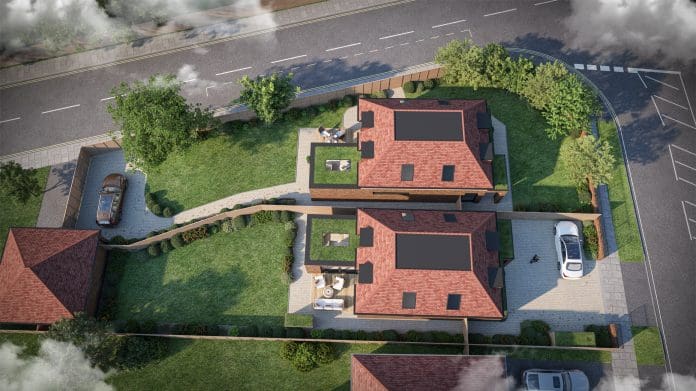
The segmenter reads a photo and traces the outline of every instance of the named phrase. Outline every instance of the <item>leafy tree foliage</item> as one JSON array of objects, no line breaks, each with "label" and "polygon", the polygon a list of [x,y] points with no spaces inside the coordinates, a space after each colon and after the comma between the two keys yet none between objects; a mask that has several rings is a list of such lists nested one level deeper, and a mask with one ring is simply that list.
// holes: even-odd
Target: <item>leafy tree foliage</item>
[{"label": "leafy tree foliage", "polygon": [[30,197],[40,195],[42,190],[37,177],[35,169],[25,169],[19,164],[13,161],[0,164],[0,185],[6,188],[9,194],[16,198],[19,202],[26,203]]},{"label": "leafy tree foliage", "polygon": [[522,90],[522,94],[530,103],[534,107],[540,110],[545,110],[551,103],[553,98],[550,93],[557,89],[557,85],[568,75],[568,71],[564,65],[556,61],[552,63],[541,63],[535,69],[533,75],[530,76]]},{"label": "leafy tree foliage", "polygon": [[579,187],[587,185],[588,179],[595,186],[602,184],[606,184],[612,177],[612,170],[616,162],[612,152],[611,145],[606,141],[597,140],[592,134],[575,139],[572,147],[565,150],[563,159],[570,168],[570,172],[573,180]]},{"label": "leafy tree foliage", "polygon": [[262,121],[268,124],[275,122],[280,118],[281,111],[288,107],[300,89],[292,83],[292,73],[286,75],[275,73],[269,76],[257,76],[254,80],[245,75],[239,82],[243,88],[239,98],[232,102],[244,104],[253,110]]},{"label": "leafy tree foliage", "polygon": [[435,57],[435,62],[443,65],[446,70],[444,77],[445,82],[470,86],[475,90],[480,87],[488,87],[488,81],[485,75],[486,63],[483,49],[477,46],[471,41],[467,39],[465,40],[455,40],[451,41],[445,46],[439,49]]},{"label": "leafy tree foliage", "polygon": [[576,75],[568,75],[553,86],[555,87],[547,93],[550,99],[542,113],[550,126],[546,131],[547,135],[552,139],[570,134],[577,136],[584,130],[589,128],[590,117],[599,111],[599,106],[593,93],[578,79]]}]

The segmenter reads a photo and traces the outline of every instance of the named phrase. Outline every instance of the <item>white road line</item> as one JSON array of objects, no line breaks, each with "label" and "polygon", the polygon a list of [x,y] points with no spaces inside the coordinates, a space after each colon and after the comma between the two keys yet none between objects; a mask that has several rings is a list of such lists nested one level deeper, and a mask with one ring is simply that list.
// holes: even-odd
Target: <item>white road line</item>
[{"label": "white road line", "polygon": [[485,17],[502,14],[516,11],[518,9],[516,8],[512,8],[514,9],[510,9],[502,11],[486,14],[482,15]]},{"label": "white road line", "polygon": [[187,83],[192,82],[198,80],[195,78],[191,78],[193,79],[186,80],[181,83]]},{"label": "white road line", "polygon": [[549,0],[547,1],[541,2],[533,4],[534,6],[538,6],[548,4],[553,3],[559,0]]},{"label": "white road line", "polygon": [[361,45],[361,42],[358,42],[354,43],[342,46],[332,48],[324,50],[327,52],[333,51],[345,48],[352,47],[356,46]]},{"label": "white road line", "polygon": [[674,161],[674,163],[678,164],[691,170],[696,171],[696,167],[693,167],[686,164],[682,162],[678,161]]},{"label": "white road line", "polygon": [[80,106],[80,104],[75,104],[77,105],[73,105],[51,110],[41,112],[41,114],[46,114],[55,112],[68,109],[75,108]]},{"label": "white road line", "polygon": [[414,41],[417,43],[422,42],[426,39],[421,39]]},{"label": "white road line", "polygon": [[439,35],[435,36],[431,36],[430,39],[436,39],[440,37]]},{"label": "white road line", "polygon": [[295,66],[290,68],[291,71],[294,70],[301,68],[299,66]]},{"label": "white road line", "polygon": [[651,80],[668,87],[673,89],[679,91],[679,88],[673,86],[669,84],[656,79],[651,77],[647,75],[645,75],[646,78]]},{"label": "white road line", "polygon": [[580,70],[584,70],[585,68],[584,64],[574,64],[574,68]]},{"label": "white road line", "polygon": [[378,39],[381,40],[388,39],[396,37],[410,34],[414,32],[415,31],[409,31],[407,32],[401,33],[387,36],[381,37]]},{"label": "white road line", "polygon": [[364,54],[364,52],[362,52],[354,54],[354,56],[359,56]]},{"label": "white road line", "polygon": [[667,99],[656,95],[653,95],[654,97],[671,104],[683,109],[684,110],[690,110],[686,107],[681,105]]},{"label": "white road line", "polygon": [[611,70],[610,66],[602,65],[600,65],[600,70],[603,71],[611,71]]},{"label": "white road line", "polygon": [[228,71],[217,73],[214,75],[218,76],[231,73],[237,72],[250,69],[253,68],[250,66],[248,67],[246,67],[235,69]]},{"label": "white road line", "polygon": [[696,130],[696,127],[693,126],[671,117],[665,114],[662,114],[662,116],[673,121],[678,123],[682,125],[690,128]]},{"label": "white road line", "polygon": [[641,73],[636,72],[636,73],[638,76],[640,80],[644,87],[645,88],[647,89],[647,86],[645,82],[642,78],[640,74]]},{"label": "white road line", "polygon": [[208,94],[208,89],[212,88],[216,88],[218,86],[214,85],[209,86],[205,87],[205,90],[206,96],[210,96]]},{"label": "white road line", "polygon": [[115,99],[115,98],[113,95],[112,97],[104,98],[99,100],[103,102],[104,101]]},{"label": "white road line", "polygon": [[399,44],[399,46],[405,46],[411,44],[408,42],[403,43]]},{"label": "white road line", "polygon": [[673,164],[673,170],[675,175],[675,179],[678,181],[679,181],[679,177],[677,173],[673,155],[672,150],[672,146],[674,146],[675,145],[672,144],[668,145],[668,148],[670,155],[671,160]]},{"label": "white road line", "polygon": [[670,146],[678,149],[684,152],[691,154],[691,155],[696,156],[696,153],[690,151],[682,147],[672,144],[670,144]]},{"label": "white road line", "polygon": [[[687,93],[685,93],[686,101],[687,99],[687,104],[691,113],[692,119],[694,122],[695,125],[696,123],[696,117],[692,108],[690,102],[689,97]],[[679,73],[680,80],[683,90],[686,91],[686,89],[681,73]]]},{"label": "white road line", "polygon": [[690,220],[686,212],[686,208],[685,204],[687,203],[691,206],[696,207],[696,205],[691,203],[687,201],[682,201],[682,205],[684,214],[686,220],[688,232],[689,234],[690,240],[692,240],[696,239],[692,233],[691,230],[690,226],[689,221]]},{"label": "white road line", "polygon": [[234,81],[229,81],[231,82],[225,82],[221,84],[226,85],[227,85],[235,83]]},{"label": "white road line", "polygon": [[13,118],[5,120],[1,120],[0,123],[5,123],[18,120],[22,118],[20,117],[16,117],[14,118]]},{"label": "white road line", "polygon": [[346,59],[349,57],[347,56],[343,56],[338,59]]},{"label": "white road line", "polygon": [[453,33],[449,33],[445,34],[445,36],[450,36],[455,34]]},{"label": "white road line", "polygon": [[306,53],[302,55],[300,55],[287,58],[273,61],[269,62],[272,64],[278,63],[291,60],[300,58],[307,57]]},{"label": "white road line", "polygon": [[655,107],[661,122],[664,127],[665,125],[665,124],[659,109],[655,101],[654,96],[651,95],[651,99]]},{"label": "white road line", "polygon": [[332,59],[328,59],[328,60],[321,61],[324,63],[329,63],[333,61]]},{"label": "white road line", "polygon": [[306,67],[309,67],[317,65],[317,63],[309,63],[311,64],[307,64]]},{"label": "white road line", "polygon": [[614,72],[618,72],[622,73],[624,72],[624,68],[620,66],[614,66],[613,68]]},{"label": "white road line", "polygon": [[471,39],[473,37],[472,33],[470,29],[466,29],[464,30],[459,31],[462,32],[468,32],[470,36]]},{"label": "white road line", "polygon": [[630,73],[642,72],[649,73],[654,73],[673,74],[678,75],[682,73],[679,71],[666,70],[662,70],[646,68],[634,68],[630,67],[626,70]]},{"label": "white road line", "polygon": [[388,46],[384,48],[386,49],[384,50],[388,50],[394,48],[394,46]]},{"label": "white road line", "polygon": [[447,26],[464,22],[466,22],[466,20],[462,19],[463,20],[459,20],[451,22],[441,24],[430,27],[433,28],[433,29],[445,26]]},{"label": "white road line", "polygon": [[595,70],[597,70],[597,66],[595,65],[589,64],[586,66],[587,70],[597,71]]},{"label": "white road line", "polygon": [[369,53],[374,53],[379,51],[379,49],[372,49],[374,50],[370,50]]}]

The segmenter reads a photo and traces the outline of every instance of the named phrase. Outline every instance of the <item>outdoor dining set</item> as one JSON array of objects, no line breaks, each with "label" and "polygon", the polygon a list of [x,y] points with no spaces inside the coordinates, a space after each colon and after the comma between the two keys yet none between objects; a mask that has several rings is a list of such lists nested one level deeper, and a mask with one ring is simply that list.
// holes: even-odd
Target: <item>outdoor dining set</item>
[{"label": "outdoor dining set", "polygon": [[319,275],[314,277],[314,284],[316,289],[321,292],[321,297],[315,300],[313,306],[314,310],[333,310],[342,311],[344,307],[344,300],[335,298],[333,297],[344,288],[345,282],[345,278],[337,276],[333,276],[333,281],[331,285],[328,285],[324,275]]}]

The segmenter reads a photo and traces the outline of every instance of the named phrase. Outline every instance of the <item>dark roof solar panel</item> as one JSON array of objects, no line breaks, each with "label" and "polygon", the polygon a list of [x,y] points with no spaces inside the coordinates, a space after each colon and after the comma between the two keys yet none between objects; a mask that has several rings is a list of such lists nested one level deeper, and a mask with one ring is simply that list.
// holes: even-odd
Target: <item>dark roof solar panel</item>
[{"label": "dark roof solar panel", "polygon": [[462,118],[462,112],[444,111],[436,111],[432,112],[424,111],[394,111],[394,136],[396,141],[464,141]]}]

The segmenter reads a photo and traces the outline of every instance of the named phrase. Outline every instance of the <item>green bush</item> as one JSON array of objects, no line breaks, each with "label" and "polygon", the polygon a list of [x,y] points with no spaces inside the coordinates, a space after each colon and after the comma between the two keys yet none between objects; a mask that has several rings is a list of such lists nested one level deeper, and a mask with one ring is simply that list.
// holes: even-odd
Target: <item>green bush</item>
[{"label": "green bush", "polygon": [[312,329],[310,333],[311,338],[318,339],[319,339],[323,338],[324,334],[324,330],[322,329]]},{"label": "green bush", "polygon": [[296,327],[286,327],[286,334],[287,338],[305,338],[305,332],[302,328]]},{"label": "green bush", "polygon": [[154,320],[150,319],[145,321],[140,324],[140,332],[146,334],[153,334],[157,333],[157,324]]},{"label": "green bush", "polygon": [[368,338],[366,339],[373,341],[379,341],[383,340],[383,335],[381,331],[370,331],[372,332],[368,332]]},{"label": "green bush", "polygon": [[161,216],[162,214],[162,209],[160,205],[158,204],[154,204],[149,207],[149,208],[152,213],[158,216]]},{"label": "green bush", "polygon": [[382,332],[382,336],[383,340],[388,341],[397,341],[399,338],[399,334],[394,330],[386,330]]},{"label": "green bush", "polygon": [[319,364],[327,364],[335,360],[336,356],[336,351],[335,353],[334,345],[329,343],[317,343],[316,346],[316,362]]},{"label": "green bush", "polygon": [[250,224],[251,226],[255,226],[260,224],[264,224],[273,221],[273,211],[269,211],[263,210],[265,211],[261,211],[254,213],[251,217]]},{"label": "green bush", "polygon": [[182,235],[179,233],[175,235],[170,239],[171,245],[174,249],[180,248],[184,246],[185,244],[183,240]]},{"label": "green bush", "polygon": [[403,84],[402,86],[404,93],[411,94],[409,93],[414,93],[416,89],[416,86],[414,82],[412,81],[408,81],[404,83]]},{"label": "green bush", "polygon": [[369,333],[363,330],[358,330],[356,333],[356,339],[359,340],[369,340]]},{"label": "green bush", "polygon": [[109,244],[118,245],[122,245],[127,244],[127,240],[122,236],[120,235],[116,235],[109,240]]},{"label": "green bush", "polygon": [[162,210],[162,215],[165,217],[172,217],[174,213],[170,207],[164,207]]},{"label": "green bush", "polygon": [[227,219],[226,219],[222,222],[221,227],[222,231],[226,233],[230,233],[230,232],[234,231],[234,226],[232,221],[233,220],[229,218]]},{"label": "green bush", "polygon": [[285,313],[285,319],[284,323],[285,327],[292,328],[298,327],[303,328],[313,328],[313,315],[309,314],[305,314]]},{"label": "green bush", "polygon": [[446,332],[438,331],[434,331],[436,332],[432,332],[433,336],[433,341],[436,342],[443,343],[452,342],[454,337],[450,334]]},{"label": "green bush", "polygon": [[599,246],[599,241],[597,232],[595,227],[592,222],[583,222],[583,249],[584,247],[586,257],[593,259],[597,259]]},{"label": "green bush", "polygon": [[409,330],[404,336],[404,340],[411,342],[421,342],[423,341],[423,337],[422,333],[419,332],[414,330]]},{"label": "green bush", "polygon": [[354,340],[356,339],[356,335],[355,331],[351,330],[341,330],[340,333],[340,338],[344,340]]},{"label": "green bush", "polygon": [[603,347],[608,348],[613,347],[612,344],[611,336],[609,331],[609,327],[605,325],[587,325],[584,330],[587,332],[592,332],[595,334],[596,346],[599,347]]},{"label": "green bush", "polygon": [[596,347],[596,338],[594,332],[555,332],[555,346],[573,346],[580,347],[585,346]]},{"label": "green bush", "polygon": [[276,326],[272,328],[272,337],[277,338],[285,338],[286,336],[286,329],[282,327]]},{"label": "green bush", "polygon": [[280,357],[286,360],[292,360],[294,357],[296,353],[299,346],[299,343],[292,341],[288,341],[290,342],[284,342],[281,346],[279,354],[280,354]]},{"label": "green bush", "polygon": [[550,346],[551,342],[548,332],[550,331],[550,326],[546,323],[540,320],[526,320],[521,323],[520,327],[521,331],[518,342],[521,344],[527,345]]},{"label": "green bush", "polygon": [[424,90],[424,83],[422,81],[418,81],[417,83],[416,81],[416,88],[415,92],[419,94],[423,92]]},{"label": "green bush", "polygon": [[434,79],[429,79],[423,82],[424,89],[431,89],[435,87],[436,85],[436,80]]},{"label": "green bush", "polygon": [[422,333],[421,334],[422,341],[427,342],[434,342],[435,338],[433,332],[427,331]]},{"label": "green bush", "polygon": [[491,342],[491,337],[489,336],[477,333],[472,333],[474,334],[469,334],[468,339],[469,337],[469,343],[474,344],[490,344]]},{"label": "green bush", "polygon": [[157,243],[149,245],[148,249],[148,253],[151,257],[155,257],[160,255],[160,247]]},{"label": "green bush", "polygon": [[296,369],[302,372],[306,372],[311,370],[317,366],[316,357],[316,349],[313,344],[305,343],[299,344],[291,362]]},{"label": "green bush", "polygon": [[245,326],[241,326],[239,329],[239,336],[248,337],[256,337],[259,335],[259,331],[257,326],[255,325],[249,325]]},{"label": "green bush", "polygon": [[355,100],[354,96],[350,95],[345,95],[341,100],[341,107],[349,107],[354,105],[355,104]]},{"label": "green bush", "polygon": [[125,324],[123,328],[123,332],[126,333],[139,333],[140,331],[140,323],[136,320],[132,319],[128,319]]},{"label": "green bush", "polygon": [[329,329],[324,329],[324,332],[322,338],[325,339],[335,339],[336,337],[336,330],[335,330],[332,328],[327,328]]},{"label": "green bush", "polygon": [[492,343],[495,344],[510,345],[514,345],[518,344],[519,341],[518,336],[514,335],[502,334],[495,334],[492,338]]},{"label": "green bush", "polygon": [[273,328],[270,326],[262,326],[260,329],[260,331],[259,336],[268,338],[273,337]]},{"label": "green bush", "polygon": [[220,226],[218,224],[214,223],[210,224],[208,224],[207,227],[208,233],[211,235],[217,234],[220,230]]},{"label": "green bush", "polygon": [[280,215],[280,211],[271,211],[272,222],[277,223],[281,222]]},{"label": "green bush", "polygon": [[231,326],[228,333],[229,336],[240,336],[240,328],[237,326]]},{"label": "green bush", "polygon": [[170,252],[173,248],[173,247],[169,239],[166,239],[160,242],[160,246],[161,252],[165,254]]},{"label": "green bush", "polygon": [[245,228],[246,226],[246,222],[243,216],[238,216],[233,218],[233,225],[235,230],[239,230]]},{"label": "green bush", "polygon": [[182,238],[185,243],[190,243],[197,240],[206,238],[208,236],[208,232],[205,226],[200,226],[187,231],[182,233]]},{"label": "green bush", "polygon": [[148,207],[148,208],[152,205],[156,204],[157,202],[155,197],[154,194],[150,193],[151,192],[146,192],[145,195],[145,202]]},{"label": "green bush", "polygon": [[387,94],[386,90],[379,90],[370,94],[370,98],[376,99],[380,99],[387,98]]}]

